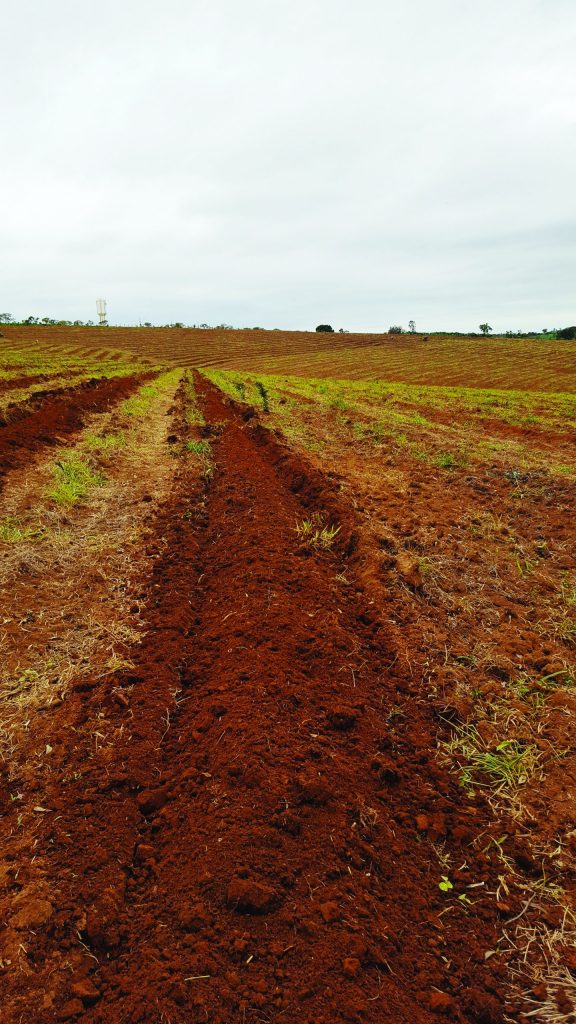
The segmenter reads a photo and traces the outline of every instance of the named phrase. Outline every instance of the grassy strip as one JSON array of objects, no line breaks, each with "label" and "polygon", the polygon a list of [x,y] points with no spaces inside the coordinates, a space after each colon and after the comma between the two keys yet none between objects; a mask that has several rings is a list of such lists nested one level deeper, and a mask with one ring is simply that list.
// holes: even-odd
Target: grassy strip
[{"label": "grassy strip", "polygon": [[119,409],[122,414],[135,418],[142,418],[147,414],[155,400],[166,391],[175,387],[183,372],[179,368],[161,373],[153,382],[143,385],[134,396],[124,401]]},{"label": "grassy strip", "polygon": [[100,455],[104,455],[119,448],[125,447],[127,440],[125,432],[120,431],[98,434],[90,432],[84,434],[83,443],[86,448],[95,452]]},{"label": "grassy strip", "polygon": [[185,400],[186,398],[185,419],[187,424],[192,430],[195,435],[186,441],[184,448],[185,452],[199,460],[202,468],[202,474],[205,479],[209,479],[214,471],[214,465],[211,443],[202,436],[202,429],[205,425],[205,420],[201,410],[198,405],[192,374],[188,372],[184,378]]},{"label": "grassy strip", "polygon": [[[363,405],[395,408],[399,411],[401,421],[425,425],[431,423],[416,410],[420,406],[432,411],[448,412],[464,409],[474,418],[496,418],[502,422],[526,425],[537,423],[548,429],[553,426],[566,427],[576,418],[576,397],[569,393],[557,393],[460,387],[420,386],[393,382],[322,379],[268,375],[243,374],[235,371],[203,369],[202,373],[230,396],[237,398],[242,390],[246,394],[255,387],[259,379],[271,393],[287,391],[333,408],[344,410],[359,410]],[[406,405],[415,406],[414,412],[405,412]]]},{"label": "grassy strip", "polygon": [[205,426],[205,419],[198,405],[194,385],[192,373],[187,372],[184,379],[184,384],[186,403],[186,411],[185,416],[187,424],[191,426]]},{"label": "grassy strip", "polygon": [[[20,560],[43,570],[44,579],[54,576],[55,584],[39,586],[52,602],[53,587],[64,586],[71,573],[86,571],[97,557],[110,558],[127,573],[129,566],[118,533],[107,534],[109,509],[113,527],[131,545],[144,524],[118,501],[118,494],[123,494],[128,478],[120,472],[120,484],[103,471],[117,458],[140,461],[146,454],[148,422],[138,419],[122,430],[84,431],[74,449],[63,453],[51,468],[53,483],[43,491],[49,501],[38,521],[28,523],[17,515],[7,516],[0,522],[0,544],[6,557],[11,557],[14,565]],[[11,749],[23,713],[61,699],[70,681],[83,670],[97,651],[99,672],[115,671],[131,664],[113,649],[106,662],[102,662],[102,630],[107,629],[107,648],[110,637],[123,647],[138,641],[139,635],[128,622],[101,625],[99,613],[95,619],[83,607],[70,633],[65,626],[52,637],[47,656],[40,649],[32,660],[32,646],[20,652],[32,664],[8,668],[5,663],[0,672],[0,757]],[[154,382],[162,414],[167,406],[180,374],[175,370]],[[87,533],[85,517],[70,516],[69,509],[91,499],[93,504]],[[159,414],[154,421],[153,442],[163,455],[164,418]],[[106,483],[108,487],[96,501],[92,492]],[[116,424],[116,412],[98,421]]]},{"label": "grassy strip", "polygon": [[0,373],[0,379],[8,379],[13,376],[54,375],[65,372],[83,372],[85,377],[97,375],[101,372],[108,372],[112,375],[128,367],[130,372],[140,372],[144,369],[154,369],[135,360],[133,355],[123,352],[120,359],[108,358],[86,355],[86,353],[69,355],[62,351],[50,355],[44,347],[32,348],[20,348],[0,347],[0,355],[2,366]]}]

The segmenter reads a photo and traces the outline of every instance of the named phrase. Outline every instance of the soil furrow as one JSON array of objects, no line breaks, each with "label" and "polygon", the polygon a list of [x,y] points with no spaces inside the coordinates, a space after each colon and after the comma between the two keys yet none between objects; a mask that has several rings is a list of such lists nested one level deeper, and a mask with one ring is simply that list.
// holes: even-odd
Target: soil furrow
[{"label": "soil furrow", "polygon": [[[388,669],[397,658],[394,636],[340,554],[301,543],[294,527],[307,515],[306,472],[286,474],[247,423],[206,383],[199,386],[216,468],[204,496],[184,468],[172,501],[156,524],[161,551],[148,597],[148,635],[133,655],[135,667],[111,693],[105,681],[83,680],[67,710],[70,747],[60,755],[60,796],[53,777],[41,781],[59,817],[38,833],[44,868],[54,885],[46,931],[30,941],[30,956],[45,987],[39,1022],[70,1018],[110,1024],[296,1020],[303,1024],[430,1021],[437,1011],[463,1023],[494,1024],[504,1019],[497,956],[484,963],[496,940],[494,898],[473,900],[466,892],[493,891],[494,873],[488,858],[468,845],[483,825],[483,807],[469,802],[435,763],[432,723],[425,703],[411,695],[412,680]],[[29,996],[17,994],[15,1008],[29,1006]],[[450,873],[450,891],[438,885]]]},{"label": "soil furrow", "polygon": [[0,489],[7,473],[16,468],[29,464],[31,455],[44,447],[57,444],[59,437],[68,436],[80,430],[87,414],[106,410],[113,404],[133,393],[145,378],[132,376],[100,380],[93,379],[72,388],[38,393],[21,406],[17,405],[9,406],[6,413],[7,419],[0,422]]}]

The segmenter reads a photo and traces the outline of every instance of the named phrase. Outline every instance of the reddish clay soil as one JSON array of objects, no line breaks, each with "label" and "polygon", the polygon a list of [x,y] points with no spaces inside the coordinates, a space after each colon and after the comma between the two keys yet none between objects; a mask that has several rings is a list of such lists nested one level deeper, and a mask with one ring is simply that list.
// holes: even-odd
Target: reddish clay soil
[{"label": "reddish clay soil", "polygon": [[5,418],[0,420],[0,487],[7,472],[28,463],[32,454],[44,447],[57,444],[59,437],[66,437],[80,430],[84,423],[85,417],[91,413],[104,411],[136,390],[143,378],[132,376],[107,379],[91,379],[75,387],[35,393],[31,399],[21,404],[10,404],[5,411]]},{"label": "reddish clay soil", "polygon": [[[494,899],[500,862],[489,855],[492,816],[481,800],[471,801],[435,760],[436,724],[389,625],[390,610],[377,605],[351,513],[338,506],[339,548],[319,553],[299,543],[294,527],[312,509],[332,514],[338,501],[334,484],[280,445],[248,412],[241,414],[205,382],[197,382],[216,467],[205,487],[181,461],[172,498],[159,516],[148,552],[153,567],[138,599],[145,605],[149,634],[129,655],[135,668],[104,679],[80,678],[69,698],[34,723],[34,751],[50,746],[50,757],[22,760],[0,791],[3,879],[1,960],[20,967],[2,974],[4,1022],[78,1020],[93,1024],[296,1021],[300,1024],[430,1022],[440,1015],[463,1024],[495,1024],[504,1020],[506,976],[497,956],[484,960],[501,933],[500,914],[515,914],[514,901],[499,907]],[[19,803],[8,798],[16,790],[35,811],[34,825],[18,828]],[[439,851],[451,858],[452,893],[441,892]],[[486,847],[469,845],[484,830]],[[186,429],[181,417],[174,426],[182,440]]]}]

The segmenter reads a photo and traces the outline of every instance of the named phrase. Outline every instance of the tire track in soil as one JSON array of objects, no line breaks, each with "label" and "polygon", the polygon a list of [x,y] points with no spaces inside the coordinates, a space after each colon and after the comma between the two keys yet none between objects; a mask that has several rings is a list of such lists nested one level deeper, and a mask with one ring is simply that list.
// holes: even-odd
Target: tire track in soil
[{"label": "tire track in soil", "polygon": [[[29,944],[45,1000],[38,1022],[68,1019],[113,1024],[298,1020],[299,1024],[432,1021],[438,1011],[456,1021],[495,1024],[504,1018],[496,962],[483,963],[485,950],[494,948],[496,928],[489,904],[471,914],[456,903],[449,913],[438,883],[442,871],[431,845],[418,834],[416,816],[427,816],[427,834],[444,845],[460,869],[450,873],[467,882],[492,882],[489,863],[467,845],[484,822],[480,808],[462,804],[462,794],[434,763],[434,744],[424,706],[409,694],[410,684],[384,667],[394,661],[389,638],[360,591],[335,579],[343,564],[332,554],[314,555],[298,547],[294,526],[304,509],[249,428],[213,388],[204,381],[197,386],[214,441],[216,470],[203,500],[184,469],[178,491],[157,526],[167,550],[155,569],[147,638],[133,656],[138,668],[125,678],[125,705],[119,708],[102,687],[85,680],[66,710],[72,745],[63,767],[67,784],[51,797],[59,822],[47,826],[42,846],[46,870],[53,879],[53,911],[47,930]],[[103,734],[116,723],[115,742],[95,752],[88,725],[96,711]],[[14,1018],[30,998],[15,991]]]},{"label": "tire track in soil", "polygon": [[0,490],[2,489],[5,476],[11,470],[28,464],[34,453],[46,446],[56,446],[59,437],[69,436],[82,428],[85,416],[90,413],[105,411],[113,404],[131,395],[149,375],[101,379],[92,379],[72,388],[36,393],[22,405],[16,404],[8,406],[6,420],[0,420]]}]

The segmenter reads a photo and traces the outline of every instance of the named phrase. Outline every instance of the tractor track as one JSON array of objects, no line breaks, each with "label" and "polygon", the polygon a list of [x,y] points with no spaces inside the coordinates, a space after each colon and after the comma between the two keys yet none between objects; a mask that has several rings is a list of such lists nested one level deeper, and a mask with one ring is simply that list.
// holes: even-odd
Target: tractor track
[{"label": "tractor track", "polygon": [[469,907],[440,892],[438,849],[455,864],[454,883],[494,886],[490,860],[468,844],[489,816],[480,804],[471,804],[435,761],[434,723],[413,679],[401,669],[394,633],[355,572],[351,525],[343,522],[341,550],[315,552],[299,543],[294,527],[317,504],[321,487],[297,458],[284,458],[275,440],[204,381],[197,386],[214,452],[215,472],[204,488],[183,463],[171,500],[160,514],[149,554],[156,561],[147,597],[148,634],[130,657],[136,667],[111,680],[80,679],[71,698],[53,714],[49,729],[63,731],[68,739],[50,769],[30,779],[28,797],[51,809],[36,831],[36,874],[18,882],[51,908],[28,941],[28,968],[10,991],[10,1021],[80,1020],[94,1024],[296,1021],[300,1024],[430,1022],[440,1013],[463,1024],[497,1024],[505,1018],[498,958],[483,959],[495,943],[499,925],[492,900]]}]

